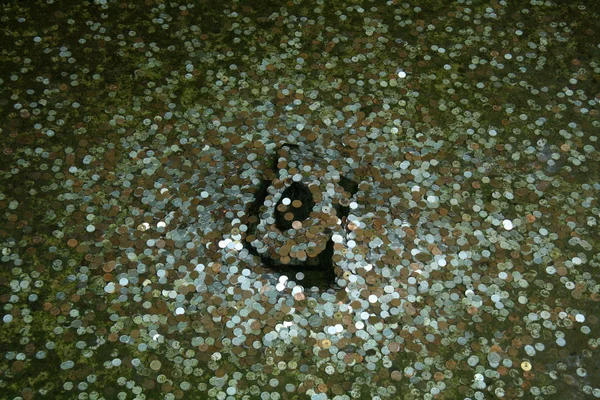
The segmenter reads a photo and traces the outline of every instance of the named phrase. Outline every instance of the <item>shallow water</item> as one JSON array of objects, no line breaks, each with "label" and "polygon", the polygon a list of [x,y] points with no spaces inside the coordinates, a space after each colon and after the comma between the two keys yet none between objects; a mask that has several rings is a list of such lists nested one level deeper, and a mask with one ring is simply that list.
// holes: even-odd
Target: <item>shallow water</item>
[{"label": "shallow water", "polygon": [[4,29],[0,38],[0,97],[2,145],[0,159],[0,305],[0,399],[206,399],[377,399],[600,398],[598,241],[600,42],[594,29],[600,17],[590,2],[359,2],[355,1],[221,2],[49,1],[4,4],[0,16]]}]

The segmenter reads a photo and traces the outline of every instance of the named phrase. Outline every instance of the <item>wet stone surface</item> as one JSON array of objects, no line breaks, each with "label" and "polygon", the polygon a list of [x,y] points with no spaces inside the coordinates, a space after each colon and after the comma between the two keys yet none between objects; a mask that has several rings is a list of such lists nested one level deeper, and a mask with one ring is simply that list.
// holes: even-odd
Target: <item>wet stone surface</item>
[{"label": "wet stone surface", "polygon": [[0,10],[0,330],[0,399],[162,399],[342,400],[357,399],[600,399],[600,253],[599,53],[598,8],[590,1],[266,1],[77,1],[33,0],[5,2]]}]

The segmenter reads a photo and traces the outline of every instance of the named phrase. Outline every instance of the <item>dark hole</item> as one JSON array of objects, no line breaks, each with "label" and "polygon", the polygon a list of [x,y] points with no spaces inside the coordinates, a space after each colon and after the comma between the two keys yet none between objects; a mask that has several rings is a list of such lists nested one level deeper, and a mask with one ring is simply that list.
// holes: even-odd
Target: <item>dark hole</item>
[{"label": "dark hole", "polygon": [[[335,282],[335,273],[333,263],[334,243],[330,237],[324,250],[314,258],[309,258],[303,265],[284,265],[264,254],[259,253],[247,240],[243,246],[253,255],[260,258],[264,267],[273,271],[287,275],[291,280],[299,272],[304,273],[304,279],[299,283],[306,287],[317,287],[321,289],[331,288]],[[283,192],[275,210],[275,225],[279,230],[284,231],[292,228],[292,222],[296,220],[303,221],[308,218],[315,204],[311,193],[306,185],[299,183],[293,183]],[[272,182],[264,179],[256,189],[254,201],[247,208],[248,217],[253,221],[248,224],[248,235],[252,235],[255,231],[261,208],[268,194],[268,189]],[[345,191],[353,195],[358,191],[358,184],[349,179],[341,177],[339,183]],[[299,200],[303,203],[298,209],[290,204],[285,212],[277,212],[277,207],[286,197],[292,201]],[[336,204],[337,217],[347,216],[349,208]],[[279,157],[279,150],[267,166],[272,169],[277,164]],[[285,221],[284,214],[291,211],[295,217],[290,221]],[[285,144],[280,147],[287,147],[288,151],[298,149],[298,145]],[[328,228],[324,233],[329,236],[332,232]]]},{"label": "dark hole", "polygon": [[[276,226],[279,230],[284,231],[292,228],[293,221],[303,221],[308,218],[315,204],[313,199],[312,194],[306,185],[296,182],[294,182],[287,188],[284,191],[281,198],[276,206],[275,215]],[[303,203],[299,208],[293,207],[291,204],[287,206],[287,210],[281,213],[277,208],[282,202],[284,198],[289,198],[292,202],[295,200],[299,200]],[[292,212],[294,216],[293,220],[288,221],[283,217],[287,212]]]}]

